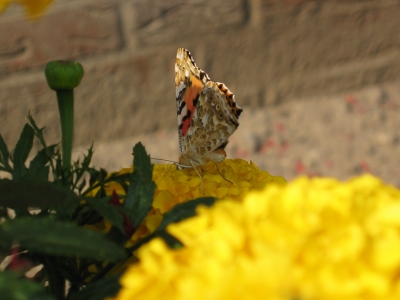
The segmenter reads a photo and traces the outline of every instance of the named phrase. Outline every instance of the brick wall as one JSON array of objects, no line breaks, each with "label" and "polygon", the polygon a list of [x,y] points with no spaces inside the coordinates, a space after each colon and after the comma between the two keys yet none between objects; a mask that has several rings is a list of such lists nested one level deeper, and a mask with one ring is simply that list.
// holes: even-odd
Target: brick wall
[{"label": "brick wall", "polygon": [[54,93],[47,88],[43,72],[46,62],[57,59],[75,59],[82,63],[86,73],[81,85],[76,91],[76,145],[87,144],[92,141],[107,141],[176,126],[174,91],[174,60],[177,47],[186,47],[191,51],[198,65],[207,72],[213,80],[224,82],[236,95],[237,101],[244,107],[260,108],[278,104],[307,96],[334,93],[395,80],[400,78],[400,2],[391,0],[328,0],[324,1],[290,0],[173,0],[169,1],[161,0],[79,0],[57,0],[45,16],[37,21],[27,21],[18,7],[13,7],[0,17],[0,132],[9,143],[15,142],[26,120],[25,116],[30,109],[40,126],[47,126],[46,134],[51,142],[59,141],[58,114]]}]

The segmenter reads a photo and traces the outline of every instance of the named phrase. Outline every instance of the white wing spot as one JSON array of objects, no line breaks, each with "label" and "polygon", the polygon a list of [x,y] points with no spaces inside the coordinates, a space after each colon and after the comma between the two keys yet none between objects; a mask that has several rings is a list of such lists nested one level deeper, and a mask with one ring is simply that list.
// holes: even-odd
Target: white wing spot
[{"label": "white wing spot", "polygon": [[182,90],[186,88],[186,86],[183,82],[179,82],[181,83],[176,87],[176,99],[177,99]]}]

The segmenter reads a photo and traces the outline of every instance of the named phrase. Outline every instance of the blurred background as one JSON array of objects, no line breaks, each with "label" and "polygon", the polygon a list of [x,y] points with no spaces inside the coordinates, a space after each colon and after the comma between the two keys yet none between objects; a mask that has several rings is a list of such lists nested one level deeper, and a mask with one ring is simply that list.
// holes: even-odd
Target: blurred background
[{"label": "blurred background", "polygon": [[39,126],[47,126],[44,132],[49,143],[59,142],[61,138],[55,93],[47,87],[43,71],[47,61],[59,59],[75,59],[85,67],[85,75],[81,84],[76,90],[75,111],[75,156],[95,142],[95,165],[114,171],[132,164],[131,149],[140,140],[153,157],[177,160],[179,156],[175,100],[174,67],[177,47],[188,48],[199,67],[206,71],[212,80],[224,82],[235,95],[238,103],[244,109],[239,126],[227,147],[228,157],[251,160],[272,174],[291,179],[302,174],[313,176],[332,176],[343,180],[368,171],[389,183],[400,186],[400,132],[400,2],[396,0],[169,0],[56,0],[41,18],[29,21],[20,5],[11,5],[0,17],[0,132],[11,149],[16,142],[30,110]]}]

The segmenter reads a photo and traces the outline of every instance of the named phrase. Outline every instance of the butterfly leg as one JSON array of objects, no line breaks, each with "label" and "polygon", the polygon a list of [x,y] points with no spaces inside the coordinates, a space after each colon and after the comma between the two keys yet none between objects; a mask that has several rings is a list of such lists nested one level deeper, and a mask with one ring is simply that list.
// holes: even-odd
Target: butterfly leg
[{"label": "butterfly leg", "polygon": [[169,166],[165,172],[163,176],[165,177],[171,168],[174,164],[173,164]]},{"label": "butterfly leg", "polygon": [[202,186],[202,193],[204,196],[204,183],[200,174],[194,165],[192,160],[190,160],[192,166],[198,175],[201,180]]},{"label": "butterfly leg", "polygon": [[218,171],[223,179],[224,179],[230,183],[233,184],[233,182],[232,182],[226,178],[224,176],[220,170],[217,162],[214,162]]}]

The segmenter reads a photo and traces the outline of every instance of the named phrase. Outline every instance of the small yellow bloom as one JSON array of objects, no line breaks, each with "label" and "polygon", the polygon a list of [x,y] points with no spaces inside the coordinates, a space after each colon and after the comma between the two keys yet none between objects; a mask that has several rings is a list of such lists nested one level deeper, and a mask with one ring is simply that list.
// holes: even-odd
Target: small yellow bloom
[{"label": "small yellow bloom", "polygon": [[[177,204],[186,202],[199,197],[212,196],[220,199],[229,198],[238,201],[242,199],[243,195],[252,190],[260,190],[267,185],[274,183],[280,185],[286,184],[286,180],[279,176],[271,176],[268,172],[260,170],[256,165],[239,159],[233,160],[228,159],[219,164],[219,169],[230,182],[224,179],[218,171],[213,162],[198,170],[201,176],[201,179],[194,169],[177,170],[176,166],[170,165],[154,165],[153,172],[153,180],[156,184],[156,189],[151,210],[147,217],[137,229],[127,242],[125,246],[130,247],[140,240],[152,233],[158,227],[162,220],[163,215],[170,210]],[[116,182],[111,182],[105,188],[106,195],[112,195],[114,190],[123,200],[125,194],[124,189]],[[85,227],[91,228],[106,233],[110,230],[112,226],[108,220],[103,220],[97,224]],[[126,267],[129,262],[129,260],[116,267],[113,273]],[[132,172],[132,168],[125,168],[117,173],[124,174]],[[202,189],[202,182],[204,185],[204,195]],[[223,250],[219,255],[225,255]],[[92,196],[98,191],[94,190]],[[227,230],[232,227],[227,227]]]},{"label": "small yellow bloom", "polygon": [[[265,185],[274,183],[279,184],[286,184],[286,180],[279,176],[271,176],[268,172],[260,170],[254,163],[238,159],[234,160],[228,159],[219,164],[219,168],[226,180],[221,175],[216,167],[215,163],[211,162],[202,168],[198,168],[201,178],[198,175],[194,169],[189,169],[179,170],[173,165],[154,165],[153,172],[153,180],[156,184],[156,189],[154,197],[152,210],[147,218],[140,226],[125,246],[130,247],[137,241],[153,232],[161,222],[163,214],[167,212],[177,204],[201,197],[210,196],[220,199],[228,198],[232,199],[239,200],[249,191],[259,190],[265,187]],[[106,188],[106,193],[110,196],[115,189],[117,194],[124,196],[124,189],[117,182],[112,182]],[[119,173],[124,173],[132,172],[132,169],[124,168]],[[204,195],[203,192],[203,183],[204,185]]]},{"label": "small yellow bloom", "polygon": [[[400,190],[384,184],[378,179],[368,174],[343,183],[330,178],[300,178],[286,185],[269,185],[262,191],[248,193],[242,201],[228,199],[221,200],[211,207],[199,207],[197,216],[169,226],[167,230],[184,244],[183,248],[173,250],[168,248],[161,239],[155,239],[138,250],[139,262],[132,265],[121,279],[122,289],[116,299],[285,299],[363,299],[400,299],[400,221]],[[235,165],[234,170],[242,169]]]},{"label": "small yellow bloom", "polygon": [[18,3],[24,6],[29,17],[37,17],[41,15],[48,7],[53,1],[54,0],[0,0],[0,13],[4,11],[10,3],[15,2],[13,3]]}]

